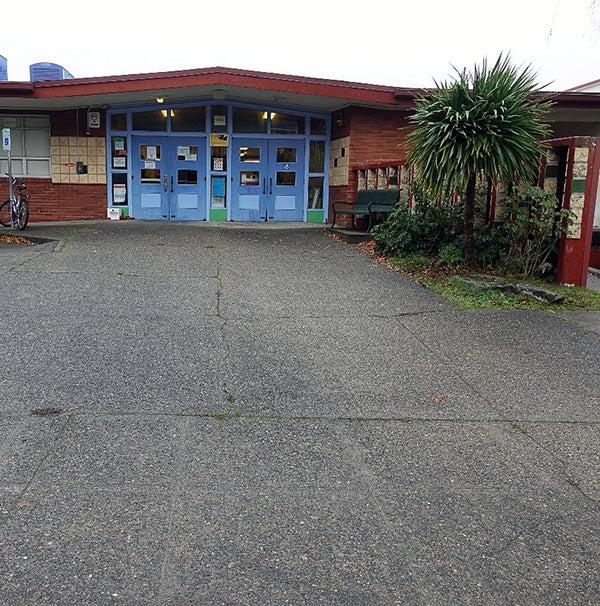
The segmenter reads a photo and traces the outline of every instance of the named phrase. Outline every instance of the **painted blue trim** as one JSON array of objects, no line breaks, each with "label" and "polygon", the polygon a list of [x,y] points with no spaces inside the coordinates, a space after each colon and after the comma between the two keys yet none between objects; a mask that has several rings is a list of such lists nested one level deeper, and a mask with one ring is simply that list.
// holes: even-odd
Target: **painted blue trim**
[{"label": "painted blue trim", "polygon": [[[329,113],[303,109],[295,106],[275,105],[253,102],[206,99],[202,100],[176,101],[159,105],[155,103],[140,105],[130,104],[113,106],[107,110],[106,129],[107,155],[106,159],[108,206],[112,207],[112,195],[113,173],[127,173],[127,188],[128,204],[118,208],[127,208],[131,217],[133,205],[133,190],[132,186],[133,164],[132,136],[163,137],[205,137],[206,177],[205,197],[206,203],[206,218],[210,217],[212,163],[210,144],[210,136],[212,125],[212,107],[217,106],[225,107],[227,111],[227,133],[229,137],[229,144],[227,150],[227,170],[220,174],[226,176],[226,200],[227,220],[231,220],[231,207],[233,187],[232,174],[233,170],[232,143],[236,139],[303,140],[305,145],[304,166],[304,197],[305,203],[302,214],[303,220],[307,221],[308,189],[309,177],[314,176],[323,177],[323,219],[325,223],[328,219],[329,193],[329,172],[331,129],[331,117]],[[256,109],[304,117],[305,133],[297,135],[271,133],[271,120],[267,126],[267,133],[233,133],[233,113],[234,107]],[[170,109],[205,106],[205,132],[172,132]],[[132,131],[132,113],[140,111],[167,110],[166,131]],[[128,159],[127,170],[119,169],[112,169],[111,136],[126,136]],[[310,141],[325,141],[325,164],[323,173],[309,173]],[[112,131],[110,127],[112,115],[126,113],[127,131]],[[311,117],[324,120],[326,125],[325,135],[310,135],[310,121]]]}]

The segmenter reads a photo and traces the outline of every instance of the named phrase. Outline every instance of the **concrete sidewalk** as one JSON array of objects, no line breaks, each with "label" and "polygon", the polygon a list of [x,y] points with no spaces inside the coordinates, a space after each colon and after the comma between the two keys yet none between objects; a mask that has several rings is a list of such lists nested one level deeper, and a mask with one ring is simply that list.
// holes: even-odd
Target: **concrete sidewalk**
[{"label": "concrete sidewalk", "polygon": [[336,242],[321,229],[202,228],[198,225],[130,222],[32,226],[28,234],[60,239],[60,247],[0,252],[0,303],[16,320],[1,336],[6,369],[0,381],[0,577],[1,605],[212,604],[387,604],[588,604],[600,601],[600,462],[599,335],[578,319],[536,312],[460,311],[411,280],[374,263],[354,247]]}]

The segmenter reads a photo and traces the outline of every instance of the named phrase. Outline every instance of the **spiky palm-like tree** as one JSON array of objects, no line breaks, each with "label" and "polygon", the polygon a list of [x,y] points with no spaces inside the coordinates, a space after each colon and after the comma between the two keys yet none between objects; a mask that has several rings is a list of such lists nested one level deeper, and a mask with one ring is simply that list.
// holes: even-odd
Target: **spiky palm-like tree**
[{"label": "spiky palm-like tree", "polygon": [[449,196],[455,191],[464,192],[465,215],[465,260],[472,264],[474,257],[474,230],[476,182],[478,178],[510,182],[518,175],[525,180],[532,180],[536,172],[541,151],[540,141],[549,134],[549,127],[545,122],[551,103],[545,96],[536,94],[540,91],[535,73],[530,66],[519,68],[513,65],[509,56],[501,55],[492,67],[484,60],[471,71],[456,71],[455,79],[438,83],[433,91],[417,100],[415,112],[411,119],[414,127],[409,137],[409,160],[414,167],[416,179],[429,194],[437,199]]}]

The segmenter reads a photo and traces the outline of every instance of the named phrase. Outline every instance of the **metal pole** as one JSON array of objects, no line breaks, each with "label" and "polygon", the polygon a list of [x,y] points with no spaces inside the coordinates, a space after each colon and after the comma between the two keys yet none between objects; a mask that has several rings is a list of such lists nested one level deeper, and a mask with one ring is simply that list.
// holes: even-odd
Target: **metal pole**
[{"label": "metal pole", "polygon": [[8,206],[9,210],[9,215],[11,219],[11,225],[14,229],[13,215],[12,211],[13,189],[12,166],[11,155],[11,151],[12,143],[9,147],[7,156],[8,162],[8,170],[9,192],[9,202]]}]

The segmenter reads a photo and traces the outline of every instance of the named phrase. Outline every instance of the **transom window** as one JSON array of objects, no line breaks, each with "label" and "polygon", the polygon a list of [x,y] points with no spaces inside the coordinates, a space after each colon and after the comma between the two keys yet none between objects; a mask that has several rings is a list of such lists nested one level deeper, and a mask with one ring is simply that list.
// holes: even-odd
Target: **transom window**
[{"label": "transom window", "polygon": [[[10,128],[11,134],[11,166],[13,175],[18,176],[50,177],[50,125],[48,116],[22,115],[2,115],[0,119],[0,128]],[[8,171],[7,151],[0,149],[0,176],[4,176]]]}]

